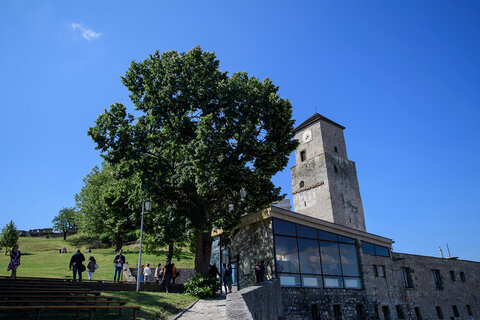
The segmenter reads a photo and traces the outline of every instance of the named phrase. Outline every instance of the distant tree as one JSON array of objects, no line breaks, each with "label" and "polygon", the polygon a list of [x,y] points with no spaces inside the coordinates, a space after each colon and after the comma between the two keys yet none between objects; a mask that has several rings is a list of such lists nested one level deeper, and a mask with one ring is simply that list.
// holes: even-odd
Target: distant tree
[{"label": "distant tree", "polygon": [[20,235],[15,224],[14,223],[12,219],[8,224],[6,224],[2,231],[0,235],[0,245],[5,246],[6,252],[5,250],[5,255],[9,254],[8,253],[8,249],[9,247],[13,247],[18,241]]},{"label": "distant tree", "polygon": [[52,220],[53,225],[53,229],[58,232],[62,232],[65,240],[66,240],[66,236],[68,232],[73,231],[78,231],[78,215],[74,208],[65,207],[60,210],[58,215]]},{"label": "distant tree", "polygon": [[284,197],[271,181],[271,177],[287,165],[289,155],[298,145],[293,138],[292,110],[290,101],[280,98],[277,88],[269,78],[262,81],[245,73],[228,74],[219,70],[219,62],[213,53],[203,51],[197,47],[185,53],[170,51],[161,54],[157,51],[142,62],[133,62],[122,81],[129,91],[138,117],[128,113],[124,105],[117,102],[97,118],[95,125],[89,129],[88,135],[93,139],[105,160],[112,164],[122,163],[132,167],[130,171],[140,175],[142,186],[149,198],[163,208],[156,211],[160,225],[184,226],[185,232],[175,232],[175,239],[192,239],[195,247],[195,271],[207,275],[212,245],[212,229],[228,230],[237,224],[243,214],[257,211]]},{"label": "distant tree", "polygon": [[104,163],[102,168],[95,167],[84,179],[84,185],[79,193],[75,197],[76,202],[81,214],[81,221],[80,225],[81,231],[91,235],[105,234],[109,236],[115,245],[115,249],[118,251],[127,239],[129,233],[136,230],[140,225],[139,221],[141,206],[141,193],[139,179],[134,175],[125,178],[120,166],[115,166]]}]

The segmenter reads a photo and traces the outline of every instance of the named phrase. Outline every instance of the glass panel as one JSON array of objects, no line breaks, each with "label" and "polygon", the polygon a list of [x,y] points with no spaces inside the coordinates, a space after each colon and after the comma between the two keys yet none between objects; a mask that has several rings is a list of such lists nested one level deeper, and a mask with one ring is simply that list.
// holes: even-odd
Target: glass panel
[{"label": "glass panel", "polygon": [[342,278],[340,277],[338,277],[324,276],[324,284],[325,288],[341,288],[343,287]]},{"label": "glass panel", "polygon": [[322,287],[322,278],[321,276],[307,275],[302,275],[302,286],[305,287]]},{"label": "glass panel", "polygon": [[339,254],[338,244],[329,242],[320,241],[321,258],[323,273],[329,275],[341,275],[340,257]]},{"label": "glass panel", "polygon": [[306,238],[317,239],[317,230],[309,227],[298,225],[297,226],[297,233],[298,237],[302,237]]},{"label": "glass panel", "polygon": [[296,230],[295,225],[296,224],[277,219],[273,219],[273,226],[275,234],[288,235],[292,236],[296,236]]},{"label": "glass panel", "polygon": [[339,244],[340,250],[343,275],[352,276],[359,276],[359,269],[358,265],[357,254],[355,245],[343,244]]},{"label": "glass panel", "polygon": [[275,236],[276,261],[277,271],[280,272],[287,272],[298,273],[299,271],[298,255],[297,248],[297,238],[292,238],[277,236]]},{"label": "glass panel", "polygon": [[321,274],[321,268],[319,252],[318,241],[314,240],[298,239],[298,243],[300,259],[300,265],[301,273]]},{"label": "glass panel", "polygon": [[361,282],[360,278],[349,278],[345,277],[344,280],[344,284],[346,289],[361,289]]},{"label": "glass panel", "polygon": [[220,252],[219,241],[219,237],[215,237],[213,240],[212,245],[210,261],[210,264],[216,263],[218,267],[220,263]]},{"label": "glass panel", "polygon": [[364,254],[375,255],[375,249],[373,244],[366,242],[362,241],[361,247],[362,245],[362,251]]},{"label": "glass panel", "polygon": [[389,249],[386,247],[381,246],[377,245],[375,245],[375,252],[377,256],[382,256],[387,257],[391,256],[389,254]]},{"label": "glass panel", "polygon": [[331,233],[319,230],[318,233],[318,237],[320,240],[337,241],[338,241],[338,238],[336,234]]},{"label": "glass panel", "polygon": [[355,239],[347,237],[341,236],[339,235],[338,237],[338,241],[341,242],[355,244]]},{"label": "glass panel", "polygon": [[297,274],[278,274],[278,278],[279,276],[281,286],[287,286],[296,287],[300,287],[301,285],[300,280],[300,276]]}]

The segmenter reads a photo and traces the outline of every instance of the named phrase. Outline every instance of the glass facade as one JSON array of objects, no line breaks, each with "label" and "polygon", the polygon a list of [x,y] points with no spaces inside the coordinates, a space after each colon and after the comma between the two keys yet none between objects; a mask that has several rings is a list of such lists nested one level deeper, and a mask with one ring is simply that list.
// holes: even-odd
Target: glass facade
[{"label": "glass facade", "polygon": [[364,254],[380,256],[386,257],[390,257],[390,252],[389,248],[373,244],[368,242],[362,241],[361,248],[362,246],[362,251]]},{"label": "glass facade", "polygon": [[313,288],[335,288],[362,289],[356,243],[354,239],[274,218],[273,223],[277,276],[280,280],[282,286]]}]

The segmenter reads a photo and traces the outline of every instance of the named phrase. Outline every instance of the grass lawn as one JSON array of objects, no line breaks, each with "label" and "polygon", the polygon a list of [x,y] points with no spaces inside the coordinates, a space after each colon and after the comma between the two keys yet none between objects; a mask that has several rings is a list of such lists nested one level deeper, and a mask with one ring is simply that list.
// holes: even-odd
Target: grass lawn
[{"label": "grass lawn", "polygon": [[[151,292],[129,292],[124,291],[120,292],[102,292],[102,295],[114,296],[120,300],[125,300],[130,302],[126,305],[139,305],[142,307],[139,313],[137,313],[137,319],[166,319],[167,316],[177,314],[196,300],[198,299],[188,294],[163,293]],[[125,314],[130,313],[126,311]]]},{"label": "grass lawn", "polygon": [[[79,235],[75,235],[67,238],[64,242],[63,237],[57,238],[51,238],[21,237],[19,240],[19,249],[22,253],[21,264],[17,270],[17,275],[27,277],[69,278],[72,278],[72,273],[69,269],[69,262],[72,255],[77,248],[71,244],[71,239],[75,239]],[[93,279],[96,280],[113,280],[114,268],[113,260],[115,255],[114,249],[92,249],[92,254],[87,254],[87,245],[79,247],[87,260],[91,255],[95,258],[99,267],[95,273]],[[159,262],[164,265],[166,257],[166,250],[160,250],[153,254],[142,253],[142,263],[149,263],[155,267]],[[138,244],[124,246],[124,254],[130,266],[136,266],[138,263]],[[178,261],[173,261],[178,268],[193,268],[194,264],[194,256],[189,252],[184,252]],[[0,251],[0,275],[9,275],[7,268],[10,258],[5,255],[5,248],[2,248],[4,252]],[[58,249],[63,247],[67,248],[68,254],[59,254]],[[84,272],[83,277],[88,279],[88,275]]]}]

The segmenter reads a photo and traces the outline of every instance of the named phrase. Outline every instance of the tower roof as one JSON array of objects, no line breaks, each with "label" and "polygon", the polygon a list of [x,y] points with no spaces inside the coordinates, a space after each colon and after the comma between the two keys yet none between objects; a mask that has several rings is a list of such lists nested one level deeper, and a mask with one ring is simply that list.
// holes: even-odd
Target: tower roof
[{"label": "tower roof", "polygon": [[294,132],[294,133],[320,120],[324,121],[337,127],[343,130],[346,128],[337,123],[317,113],[315,113],[292,131]]}]

